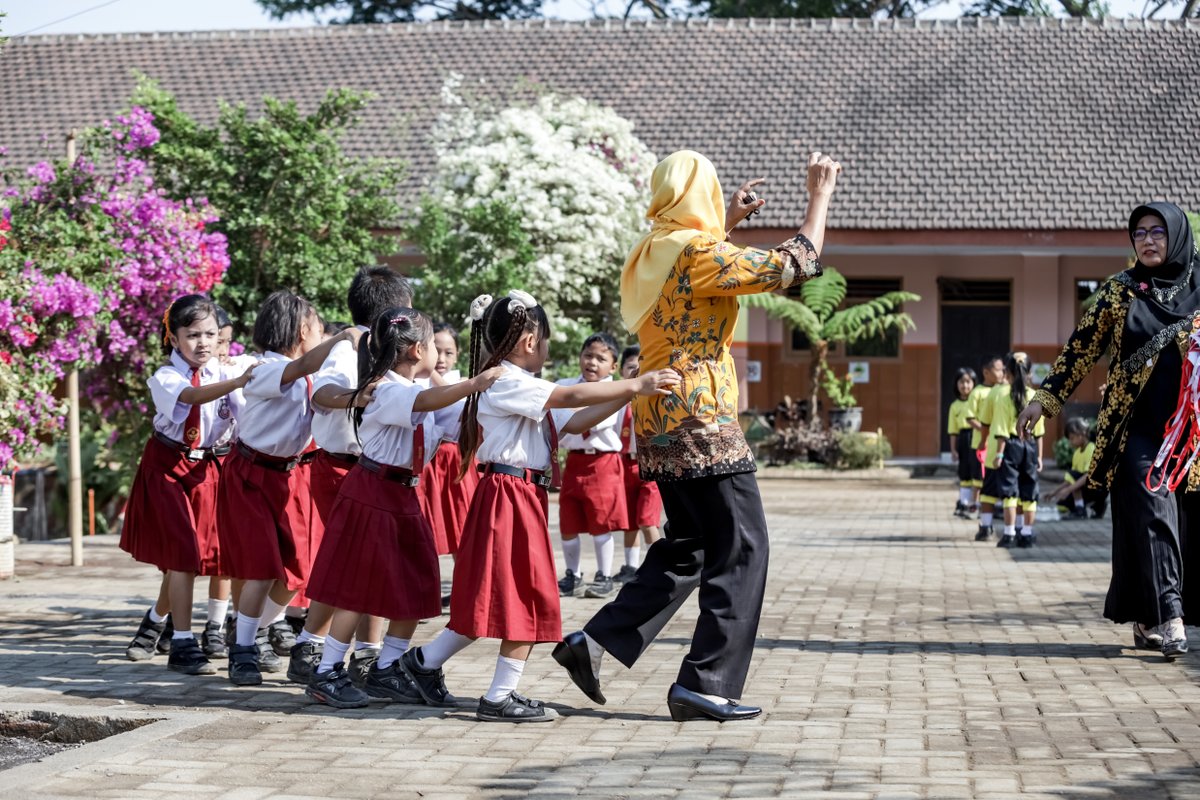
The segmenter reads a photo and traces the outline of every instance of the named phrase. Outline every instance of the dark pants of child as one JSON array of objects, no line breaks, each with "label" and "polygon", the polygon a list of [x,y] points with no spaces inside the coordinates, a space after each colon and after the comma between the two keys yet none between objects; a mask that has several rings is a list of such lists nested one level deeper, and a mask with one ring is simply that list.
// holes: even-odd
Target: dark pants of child
[{"label": "dark pants of child", "polygon": [[698,586],[700,611],[689,652],[680,669],[676,682],[690,691],[740,700],[755,643],[764,594],[769,550],[766,521],[756,479],[752,472],[658,483],[667,518],[663,538],[651,545],[635,577],[585,625],[584,631],[626,667],[631,667],[690,595]]}]

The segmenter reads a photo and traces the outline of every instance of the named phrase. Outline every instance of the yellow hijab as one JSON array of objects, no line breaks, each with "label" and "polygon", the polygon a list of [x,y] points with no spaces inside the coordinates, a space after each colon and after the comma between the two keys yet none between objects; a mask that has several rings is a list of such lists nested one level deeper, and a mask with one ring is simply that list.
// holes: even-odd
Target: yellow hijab
[{"label": "yellow hijab", "polygon": [[655,167],[651,182],[652,197],[646,218],[653,222],[650,232],[633,247],[624,265],[621,280],[621,312],[626,328],[635,333],[646,322],[656,304],[672,268],[686,244],[700,233],[707,233],[722,241],[725,237],[725,211],[723,193],[713,165],[706,157],[694,151],[680,150],[666,157]]}]

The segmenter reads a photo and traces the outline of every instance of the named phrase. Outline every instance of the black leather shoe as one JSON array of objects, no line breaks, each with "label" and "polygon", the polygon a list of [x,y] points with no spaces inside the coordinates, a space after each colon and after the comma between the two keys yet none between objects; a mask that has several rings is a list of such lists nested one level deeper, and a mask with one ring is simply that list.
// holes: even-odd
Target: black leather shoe
[{"label": "black leather shoe", "polygon": [[1188,652],[1188,643],[1186,638],[1171,639],[1167,640],[1164,636],[1164,641],[1162,647],[1162,654],[1167,661],[1173,661]]},{"label": "black leather shoe", "polygon": [[599,678],[593,671],[586,641],[582,631],[576,631],[566,636],[563,641],[556,645],[552,653],[555,660],[566,669],[573,682],[593,702],[602,705],[606,704],[606,699],[601,690]]},{"label": "black leather shoe", "polygon": [[686,689],[676,683],[671,686],[668,695],[668,705],[672,719],[678,722],[700,719],[714,720],[720,722],[747,719],[759,716],[762,712],[760,707],[740,705],[730,701],[723,704],[715,703],[696,693]]}]

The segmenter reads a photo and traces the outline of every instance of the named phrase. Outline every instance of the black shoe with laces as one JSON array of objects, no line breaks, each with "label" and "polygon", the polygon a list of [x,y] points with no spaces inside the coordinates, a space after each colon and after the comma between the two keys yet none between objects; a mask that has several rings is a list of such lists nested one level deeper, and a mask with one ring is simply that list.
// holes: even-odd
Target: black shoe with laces
[{"label": "black shoe with laces", "polygon": [[126,649],[126,655],[129,660],[138,661],[153,658],[157,651],[156,647],[163,633],[167,623],[166,619],[158,623],[151,623],[148,610],[144,616],[134,637]]},{"label": "black shoe with laces", "polygon": [[171,643],[175,630],[172,618],[169,613],[165,619],[163,631],[156,644],[156,652],[162,654],[168,654],[171,649]]},{"label": "black shoe with laces", "polygon": [[989,540],[991,536],[991,530],[989,526],[980,525],[975,536],[975,542],[985,542]]},{"label": "black shoe with laces", "polygon": [[228,654],[228,648],[221,624],[210,620],[206,625],[201,638],[201,646],[205,655],[216,658],[225,658]]},{"label": "black shoe with laces", "polygon": [[596,599],[603,599],[611,596],[615,590],[614,582],[612,576],[608,576],[597,570],[592,583],[588,585],[584,593],[584,597]]},{"label": "black shoe with laces", "polygon": [[1003,534],[997,542],[997,547],[1002,548],[1010,548],[1014,546],[1016,537],[1009,534]]},{"label": "black shoe with laces", "polygon": [[1015,547],[1020,548],[1032,548],[1036,541],[1036,534],[1027,535],[1021,534],[1016,535]]},{"label": "black shoe with laces", "polygon": [[185,639],[171,639],[169,644],[170,648],[168,663],[168,669],[189,675],[211,675],[216,674],[217,670],[202,651],[193,635]]},{"label": "black shoe with laces", "polygon": [[259,648],[255,645],[240,645],[234,644],[229,646],[228,665],[228,675],[231,682],[236,685],[258,685],[262,683],[262,675],[259,666]]},{"label": "black shoe with laces", "polygon": [[268,640],[276,656],[288,656],[296,643],[296,635],[287,617],[272,623],[267,628]]},{"label": "black shoe with laces", "polygon": [[323,643],[310,641],[296,643],[291,651],[286,675],[290,681],[304,685],[311,683],[312,677],[320,663],[323,653]]},{"label": "black shoe with laces", "polygon": [[363,689],[370,697],[406,704],[422,704],[424,699],[414,682],[404,671],[398,660],[386,668],[379,668],[377,664],[369,669]]},{"label": "black shoe with laces", "polygon": [[584,591],[584,580],[582,574],[576,573],[568,569],[563,578],[558,581],[559,592],[561,597],[578,596],[582,596]]},{"label": "black shoe with laces", "polygon": [[559,716],[555,710],[547,707],[540,701],[532,700],[513,691],[500,702],[492,702],[481,696],[476,715],[480,721],[521,723],[528,722],[551,722]]},{"label": "black shoe with laces", "polygon": [[339,663],[326,672],[314,672],[312,679],[305,690],[305,694],[317,701],[338,708],[360,708],[369,705],[369,698],[366,693],[352,684],[343,664]]},{"label": "black shoe with laces", "polygon": [[614,584],[623,584],[633,579],[637,572],[636,568],[629,565],[623,565],[613,579]]},{"label": "black shoe with laces", "polygon": [[398,662],[401,669],[413,682],[425,703],[430,706],[446,708],[455,707],[458,700],[450,694],[445,684],[444,675],[442,668],[430,669],[422,667],[419,659],[420,647],[408,649]]},{"label": "black shoe with laces", "polygon": [[380,647],[368,647],[355,650],[351,655],[349,663],[348,672],[354,685],[361,689],[365,687],[368,673],[377,663],[381,651]]},{"label": "black shoe with laces", "polygon": [[259,629],[256,636],[255,646],[257,647],[259,656],[258,665],[262,673],[274,673],[283,672],[285,668],[280,657],[276,653],[269,640],[268,631],[264,629]]}]

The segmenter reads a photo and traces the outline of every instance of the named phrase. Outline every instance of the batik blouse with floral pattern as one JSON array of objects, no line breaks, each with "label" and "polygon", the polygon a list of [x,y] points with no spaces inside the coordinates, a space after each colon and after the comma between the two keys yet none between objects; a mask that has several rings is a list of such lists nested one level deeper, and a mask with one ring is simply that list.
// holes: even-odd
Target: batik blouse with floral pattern
[{"label": "batik blouse with floral pattern", "polygon": [[822,274],[814,245],[799,234],[772,250],[739,247],[700,233],[682,249],[651,315],[638,332],[641,349],[641,370],[676,369],[683,379],[670,396],[636,397],[633,402],[640,471],[643,479],[666,482],[756,470],[753,456],[738,423],[738,383],[730,351],[739,309],[737,295],[770,292]]}]

